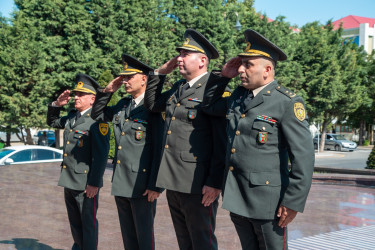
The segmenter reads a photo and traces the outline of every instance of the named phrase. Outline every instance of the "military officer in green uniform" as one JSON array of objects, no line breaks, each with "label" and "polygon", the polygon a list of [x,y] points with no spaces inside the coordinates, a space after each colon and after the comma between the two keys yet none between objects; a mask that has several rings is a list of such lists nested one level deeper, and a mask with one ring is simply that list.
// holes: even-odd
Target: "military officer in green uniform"
[{"label": "military officer in green uniform", "polygon": [[65,90],[48,108],[47,121],[48,125],[55,128],[64,129],[64,144],[63,148],[64,154],[59,182],[58,185],[64,187],[64,196],[69,220],[74,242],[72,249],[97,249],[98,241],[98,222],[96,218],[98,206],[99,190],[103,183],[103,176],[107,162],[109,147],[109,123],[98,123],[91,118],[91,109],[94,102],[96,93],[99,86],[97,82],[89,76],[84,74],[78,74],[75,81],[77,85],[73,91],[74,95],[75,109],[70,111],[66,116],[60,117],[60,112],[63,106],[69,102],[70,98],[70,90]]},{"label": "military officer in green uniform", "polygon": [[[279,85],[274,78],[276,61],[285,61],[287,57],[282,50],[254,30],[246,30],[245,35],[247,46],[244,52],[240,53],[238,57],[230,60],[222,69],[221,76],[230,79],[240,74],[242,84],[236,88],[232,95],[226,99],[221,98],[221,94],[225,86],[224,81],[209,86],[203,104],[205,112],[213,115],[226,116],[228,142],[226,152],[226,166],[225,185],[223,197],[223,208],[229,210],[231,218],[236,228],[243,249],[287,249],[287,226],[295,217],[298,212],[303,212],[309,190],[311,185],[314,162],[314,153],[312,139],[303,100],[293,92]],[[288,161],[292,164],[289,170]]]},{"label": "military officer in green uniform", "polygon": [[[92,117],[99,121],[113,121],[116,146],[112,184],[112,195],[114,195],[118,211],[123,241],[125,249],[134,250],[148,250],[155,249],[153,223],[156,210],[156,199],[163,190],[155,187],[155,177],[160,160],[161,142],[160,135],[163,121],[160,113],[150,113],[143,105],[148,73],[154,69],[129,55],[123,54],[122,58],[124,67],[119,76],[108,84],[105,88],[98,92],[93,108]],[[123,84],[126,91],[130,95],[122,99],[115,106],[107,106],[114,92],[118,90]]]},{"label": "military officer in green uniform", "polygon": [[[218,53],[214,46],[200,33],[189,28],[185,33],[185,41],[182,46],[177,48],[179,55],[173,58],[154,72],[150,73],[145,96],[145,106],[153,112],[165,112],[165,123],[162,142],[163,146],[160,166],[156,182],[156,186],[167,189],[167,199],[178,242],[180,249],[217,249],[217,241],[214,233],[217,208],[218,204],[218,196],[221,192],[224,170],[225,132],[224,127],[225,119],[204,114],[201,109],[201,104],[206,85],[210,75],[207,70],[210,60],[218,58]],[[166,75],[172,72],[177,66],[184,79],[176,82],[170,90],[161,93]]]}]

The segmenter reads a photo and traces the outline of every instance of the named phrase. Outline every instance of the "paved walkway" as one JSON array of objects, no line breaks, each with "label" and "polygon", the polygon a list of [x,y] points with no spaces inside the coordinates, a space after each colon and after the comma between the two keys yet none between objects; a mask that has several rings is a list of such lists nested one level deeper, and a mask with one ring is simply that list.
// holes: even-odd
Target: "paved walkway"
[{"label": "paved walkway", "polygon": [[[46,164],[42,166],[38,165],[0,166],[0,249],[41,249],[45,250],[64,249],[70,249],[72,241],[63,198],[62,188],[56,186],[60,170],[58,164]],[[370,188],[342,185],[326,185],[321,182],[313,184],[304,213],[298,214],[296,219],[289,227],[289,235],[290,249],[314,249],[314,240],[328,240],[333,246],[341,240],[337,236],[348,238],[353,237],[363,243],[357,236],[364,233],[368,229],[374,230],[375,220],[375,189]],[[107,169],[104,178],[104,185],[100,194],[98,215],[99,225],[99,249],[110,250],[123,249],[120,230],[114,198],[110,194],[112,169]],[[167,250],[174,250],[178,248],[164,192],[158,201],[155,226],[156,249]],[[234,250],[241,249],[240,243],[227,211],[220,208],[217,217],[217,228],[216,232],[220,250]],[[358,234],[345,234],[351,230],[360,230]],[[337,244],[337,248],[323,248],[326,249],[344,249]],[[357,249],[371,249],[359,245]],[[370,243],[373,250],[374,243]],[[373,239],[373,230],[371,235]]]}]

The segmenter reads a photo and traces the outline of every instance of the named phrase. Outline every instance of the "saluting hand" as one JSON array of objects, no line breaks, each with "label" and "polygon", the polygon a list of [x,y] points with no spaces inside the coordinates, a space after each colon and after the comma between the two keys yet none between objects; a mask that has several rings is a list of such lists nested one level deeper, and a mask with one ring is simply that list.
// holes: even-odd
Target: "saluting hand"
[{"label": "saluting hand", "polygon": [[205,207],[210,206],[212,202],[214,202],[222,190],[211,187],[205,185],[202,189],[203,198],[202,199],[202,203]]},{"label": "saluting hand", "polygon": [[89,198],[93,198],[98,192],[99,188],[94,186],[87,185],[85,191],[83,192],[87,194],[85,195]]},{"label": "saluting hand", "polygon": [[277,215],[280,219],[278,225],[283,228],[287,226],[296,216],[298,212],[281,205],[278,210]]},{"label": "saluting hand", "polygon": [[120,76],[116,78],[109,83],[105,88],[103,92],[108,93],[112,93],[116,91],[121,87],[122,83],[122,76],[121,78]]},{"label": "saluting hand", "polygon": [[237,76],[239,74],[238,70],[242,63],[242,59],[238,56],[229,60],[223,67],[221,72],[221,76],[229,78],[233,78]]},{"label": "saluting hand", "polygon": [[157,199],[160,195],[160,193],[152,190],[147,189],[143,194],[143,196],[146,196],[147,195],[148,202],[152,202]]},{"label": "saluting hand", "polygon": [[178,66],[177,61],[178,56],[175,57],[171,59],[156,70],[158,73],[163,74],[168,74],[170,73]]},{"label": "saluting hand", "polygon": [[59,107],[66,105],[69,101],[71,99],[70,94],[70,90],[65,90],[57,99],[55,102],[55,105]]}]

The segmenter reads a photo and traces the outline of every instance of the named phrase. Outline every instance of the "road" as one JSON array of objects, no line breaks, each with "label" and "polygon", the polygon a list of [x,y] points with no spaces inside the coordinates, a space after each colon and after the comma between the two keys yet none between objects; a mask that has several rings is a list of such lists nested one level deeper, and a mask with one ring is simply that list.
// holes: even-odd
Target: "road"
[{"label": "road", "polygon": [[366,165],[366,162],[371,151],[371,148],[367,147],[359,147],[358,149],[352,152],[343,152],[329,151],[329,150],[319,153],[315,152],[315,166],[328,167],[334,168],[353,169],[365,169]]}]

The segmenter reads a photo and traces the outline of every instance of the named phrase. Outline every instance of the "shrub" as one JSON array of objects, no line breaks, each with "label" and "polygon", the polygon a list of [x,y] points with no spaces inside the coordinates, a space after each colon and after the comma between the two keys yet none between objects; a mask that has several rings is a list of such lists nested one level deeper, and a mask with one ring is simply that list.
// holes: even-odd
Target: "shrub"
[{"label": "shrub", "polygon": [[374,146],[370,154],[366,163],[367,164],[366,169],[375,169],[375,148]]}]

